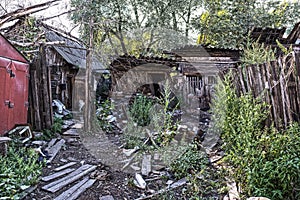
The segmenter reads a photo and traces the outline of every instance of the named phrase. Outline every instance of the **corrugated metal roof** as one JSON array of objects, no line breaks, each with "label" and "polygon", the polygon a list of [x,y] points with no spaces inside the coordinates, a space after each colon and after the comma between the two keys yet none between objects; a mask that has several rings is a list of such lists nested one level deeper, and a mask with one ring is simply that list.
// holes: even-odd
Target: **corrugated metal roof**
[{"label": "corrugated metal roof", "polygon": [[[61,41],[62,41],[66,44],[62,45],[53,45],[54,48],[57,52],[59,54],[70,64],[83,69],[86,67],[86,47],[78,42],[69,38],[63,36],[53,31],[46,31],[46,38],[48,42]],[[92,68],[97,71],[103,71],[108,72],[106,68],[104,66],[96,57],[93,57]]]}]

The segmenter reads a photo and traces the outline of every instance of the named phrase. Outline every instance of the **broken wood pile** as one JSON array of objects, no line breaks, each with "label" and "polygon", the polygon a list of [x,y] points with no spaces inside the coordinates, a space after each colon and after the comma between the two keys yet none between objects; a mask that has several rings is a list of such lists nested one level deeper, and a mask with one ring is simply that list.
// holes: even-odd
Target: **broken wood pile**
[{"label": "broken wood pile", "polygon": [[282,127],[287,127],[290,122],[295,121],[300,121],[300,99],[299,95],[300,89],[300,61],[299,63],[300,50],[295,47],[293,52],[287,56],[282,56],[276,61],[258,65],[253,65],[242,68],[233,69],[234,76],[234,85],[236,86],[238,93],[243,94],[250,92],[256,97],[262,98],[267,104],[271,105],[270,116],[267,123],[274,122],[274,125],[278,128]]}]

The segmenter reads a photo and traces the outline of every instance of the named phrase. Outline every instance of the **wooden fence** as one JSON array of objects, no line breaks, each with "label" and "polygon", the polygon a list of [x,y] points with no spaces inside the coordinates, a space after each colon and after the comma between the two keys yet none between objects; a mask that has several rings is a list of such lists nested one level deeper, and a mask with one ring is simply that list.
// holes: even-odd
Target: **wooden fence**
[{"label": "wooden fence", "polygon": [[241,67],[233,69],[234,83],[239,94],[244,94],[250,92],[256,97],[259,97],[271,106],[270,115],[268,119],[269,124],[273,122],[277,128],[286,128],[290,122],[295,121],[299,122],[300,120],[300,70],[300,54],[297,50],[285,56],[281,56],[277,61],[258,65],[252,65],[245,67]]},{"label": "wooden fence", "polygon": [[37,130],[50,129],[53,122],[52,100],[51,93],[51,82],[50,78],[51,70],[46,64],[45,52],[45,48],[41,47],[38,55],[31,65],[30,73],[29,102],[30,106],[28,115],[30,115],[28,119],[30,124],[32,124],[34,129]]}]

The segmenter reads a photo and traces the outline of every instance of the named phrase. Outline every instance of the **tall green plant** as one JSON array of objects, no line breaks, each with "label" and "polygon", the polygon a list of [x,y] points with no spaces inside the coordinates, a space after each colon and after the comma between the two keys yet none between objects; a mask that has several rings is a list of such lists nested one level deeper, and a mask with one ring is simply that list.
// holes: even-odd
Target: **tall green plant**
[{"label": "tall green plant", "polygon": [[129,112],[134,121],[140,126],[145,126],[149,124],[151,119],[150,118],[150,110],[153,104],[153,100],[143,95],[137,95],[134,100],[134,102],[131,106],[129,110]]},{"label": "tall green plant", "polygon": [[273,199],[299,199],[300,195],[299,191],[300,179],[300,164],[299,159],[300,145],[300,126],[297,124],[293,124],[286,130],[280,132],[273,128],[265,128],[262,123],[268,115],[268,106],[257,99],[253,98],[251,94],[237,96],[231,82],[230,76],[226,76],[223,82],[217,85],[215,97],[213,104],[214,119],[216,130],[221,131],[221,137],[224,142],[223,147],[225,151],[225,155],[224,160],[233,167],[233,176],[242,188],[243,196],[264,196]]},{"label": "tall green plant", "polygon": [[248,40],[246,44],[242,55],[241,58],[242,65],[246,65],[261,64],[275,60],[275,50],[273,50],[270,46],[266,46],[263,44],[261,44],[257,41],[253,42],[249,40]]}]

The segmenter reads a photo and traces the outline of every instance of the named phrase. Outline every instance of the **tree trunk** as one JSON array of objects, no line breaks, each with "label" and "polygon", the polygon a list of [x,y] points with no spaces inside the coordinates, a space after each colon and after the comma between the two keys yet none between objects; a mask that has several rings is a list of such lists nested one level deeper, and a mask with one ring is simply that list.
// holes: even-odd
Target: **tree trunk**
[{"label": "tree trunk", "polygon": [[86,52],[86,72],[85,76],[86,80],[85,85],[85,100],[84,119],[84,129],[86,132],[90,132],[91,130],[92,114],[92,110],[91,105],[92,107],[91,90],[91,80],[92,74],[91,76],[92,68],[92,60],[93,40],[93,18],[90,19],[89,32],[90,33],[89,40],[89,45]]}]

